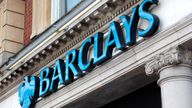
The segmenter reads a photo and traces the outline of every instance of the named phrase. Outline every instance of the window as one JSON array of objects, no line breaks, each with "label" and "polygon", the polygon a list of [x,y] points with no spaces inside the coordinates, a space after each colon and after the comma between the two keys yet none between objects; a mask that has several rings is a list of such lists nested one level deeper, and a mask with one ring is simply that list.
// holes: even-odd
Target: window
[{"label": "window", "polygon": [[77,4],[81,2],[83,0],[52,0],[52,13],[51,11],[52,19],[51,17],[52,21],[51,22],[53,23],[61,17],[67,13],[74,8]]}]

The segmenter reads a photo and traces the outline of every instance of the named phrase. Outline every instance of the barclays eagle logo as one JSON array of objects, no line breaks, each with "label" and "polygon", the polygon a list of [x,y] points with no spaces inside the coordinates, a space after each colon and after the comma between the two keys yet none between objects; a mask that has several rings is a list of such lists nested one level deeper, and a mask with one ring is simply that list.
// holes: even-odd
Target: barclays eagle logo
[{"label": "barclays eagle logo", "polygon": [[39,78],[38,78],[34,76],[28,76],[24,78],[24,81],[20,84],[18,92],[19,100],[20,104],[22,107],[23,108],[34,108],[36,101],[39,96]]}]

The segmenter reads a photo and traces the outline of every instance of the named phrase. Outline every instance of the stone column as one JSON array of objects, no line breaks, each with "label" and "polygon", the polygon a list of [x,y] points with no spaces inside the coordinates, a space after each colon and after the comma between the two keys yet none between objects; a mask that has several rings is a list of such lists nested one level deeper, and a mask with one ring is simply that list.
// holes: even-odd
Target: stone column
[{"label": "stone column", "polygon": [[145,66],[147,76],[148,75],[158,75],[159,79],[157,83],[161,88],[162,108],[192,108],[192,61],[192,52],[189,50],[183,49],[179,47],[174,47],[162,53],[155,56],[148,61]]}]

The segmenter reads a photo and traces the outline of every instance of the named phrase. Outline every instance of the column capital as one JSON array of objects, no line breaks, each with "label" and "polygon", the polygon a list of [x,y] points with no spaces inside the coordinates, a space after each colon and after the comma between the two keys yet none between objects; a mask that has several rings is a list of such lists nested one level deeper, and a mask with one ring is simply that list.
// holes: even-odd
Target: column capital
[{"label": "column capital", "polygon": [[167,66],[172,65],[176,65],[183,64],[192,65],[192,51],[182,48],[178,46],[174,47],[172,47],[169,49],[161,53],[156,55],[148,60],[146,63],[145,67],[145,71],[147,75],[158,74],[159,74],[159,70],[164,67]]}]

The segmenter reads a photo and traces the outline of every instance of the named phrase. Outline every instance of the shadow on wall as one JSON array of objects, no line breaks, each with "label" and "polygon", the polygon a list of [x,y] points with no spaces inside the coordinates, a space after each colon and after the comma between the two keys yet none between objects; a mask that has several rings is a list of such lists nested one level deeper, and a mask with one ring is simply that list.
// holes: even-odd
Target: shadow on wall
[{"label": "shadow on wall", "polygon": [[161,108],[161,98],[160,89],[156,83],[157,82],[150,84],[138,90],[137,90],[132,93],[125,96],[110,103],[99,108]]}]

